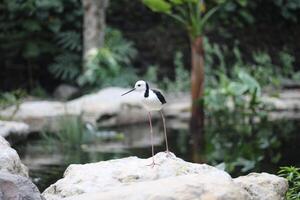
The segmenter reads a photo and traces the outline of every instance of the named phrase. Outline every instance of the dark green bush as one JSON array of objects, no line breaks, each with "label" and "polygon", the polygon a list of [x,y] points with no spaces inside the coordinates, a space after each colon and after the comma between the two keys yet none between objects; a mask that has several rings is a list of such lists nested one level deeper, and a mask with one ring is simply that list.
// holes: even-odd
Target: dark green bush
[{"label": "dark green bush", "polygon": [[79,85],[83,86],[87,86],[91,88],[97,88],[105,86],[113,85],[124,86],[128,86],[138,79],[133,67],[132,66],[132,62],[135,57],[137,53],[136,49],[134,47],[133,43],[125,39],[122,35],[120,31],[114,29],[108,28],[106,31],[104,46],[96,51],[95,54],[90,56],[86,64],[84,72],[78,76],[78,81]]},{"label": "dark green bush", "polygon": [[[24,73],[29,75],[31,80],[27,82],[31,88],[36,86],[36,82],[40,75],[44,73],[50,63],[56,63],[63,59],[64,61],[76,58],[73,62],[77,61],[81,56],[80,48],[81,46],[82,20],[82,9],[80,0],[21,0],[15,1],[5,0],[0,3],[0,52],[1,50],[0,60],[4,61],[1,66],[3,70],[17,69],[17,72],[22,73],[23,79],[25,79]],[[57,68],[50,70],[66,77],[70,77],[75,73],[61,73]],[[71,62],[64,68],[70,68]]]},{"label": "dark green bush", "polygon": [[289,184],[289,188],[287,193],[286,195],[286,199],[289,200],[299,200],[300,198],[300,168],[299,168],[291,166],[289,167],[281,167],[278,173],[279,175],[287,179]]}]

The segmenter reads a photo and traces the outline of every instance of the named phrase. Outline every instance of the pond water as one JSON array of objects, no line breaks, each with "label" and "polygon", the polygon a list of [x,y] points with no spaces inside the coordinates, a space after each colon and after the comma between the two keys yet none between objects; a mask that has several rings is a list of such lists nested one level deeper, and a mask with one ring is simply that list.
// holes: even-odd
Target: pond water
[{"label": "pond water", "polygon": [[[293,165],[300,167],[299,145],[300,137],[300,125],[299,121],[262,121],[253,125],[248,123],[241,124],[234,120],[221,121],[215,120],[211,124],[208,119],[206,126],[205,140],[204,149],[191,144],[193,137],[188,133],[187,122],[180,122],[181,126],[172,127],[168,127],[169,144],[171,151],[184,160],[195,162],[203,162],[223,168],[233,176],[249,173],[251,171],[276,173],[280,166]],[[100,129],[99,134],[105,135],[106,139],[94,139],[80,146],[80,148],[70,148],[63,144],[58,145],[46,143],[44,138],[36,135],[31,137],[24,143],[13,146],[18,152],[24,164],[28,166],[30,170],[30,176],[41,191],[62,177],[67,166],[72,163],[88,163],[101,161],[129,156],[137,156],[143,158],[151,157],[150,138],[148,123],[135,124],[136,125],[113,128]],[[163,128],[160,122],[154,122],[155,144],[155,150],[156,152],[165,150],[163,138]],[[110,135],[117,135],[123,136],[116,139],[110,139]],[[180,124],[176,122],[172,123],[170,118],[167,124]]]}]

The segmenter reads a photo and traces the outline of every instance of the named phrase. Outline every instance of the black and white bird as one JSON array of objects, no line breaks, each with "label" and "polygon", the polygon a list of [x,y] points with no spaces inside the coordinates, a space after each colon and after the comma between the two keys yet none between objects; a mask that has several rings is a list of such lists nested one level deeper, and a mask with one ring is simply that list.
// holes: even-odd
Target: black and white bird
[{"label": "black and white bird", "polygon": [[141,103],[145,108],[148,112],[149,121],[151,137],[152,151],[152,155],[153,161],[151,165],[153,166],[155,165],[154,158],[154,154],[153,135],[153,131],[151,119],[151,111],[159,111],[161,115],[163,122],[164,130],[164,134],[166,145],[166,151],[169,156],[169,152],[168,143],[166,130],[165,119],[162,110],[163,106],[167,103],[162,93],[157,90],[151,89],[150,88],[148,83],[142,80],[138,80],[135,84],[134,88],[127,92],[121,95],[123,96],[129,93],[134,91],[137,92],[140,97],[141,101]]}]

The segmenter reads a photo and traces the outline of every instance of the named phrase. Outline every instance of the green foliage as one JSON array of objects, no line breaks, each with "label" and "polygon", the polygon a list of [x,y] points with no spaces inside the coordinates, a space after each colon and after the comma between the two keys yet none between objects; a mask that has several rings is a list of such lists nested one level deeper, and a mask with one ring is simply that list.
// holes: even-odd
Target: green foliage
[{"label": "green foliage", "polygon": [[158,66],[149,66],[147,71],[145,75],[143,77],[144,80],[147,80],[154,83],[159,83],[159,87],[169,92],[180,92],[187,91],[190,87],[190,78],[189,71],[185,69],[183,61],[183,54],[180,52],[176,52],[174,58],[175,75],[173,80],[167,77],[164,77],[162,81],[158,81],[158,76],[157,72],[158,70]]},{"label": "green foliage", "polygon": [[54,63],[53,63],[48,67],[49,71],[53,74],[55,78],[73,83],[75,83],[76,78],[80,75],[81,69],[81,54],[82,46],[81,33],[79,33],[73,30],[69,30],[71,31],[66,31],[58,33],[56,36],[55,40],[58,46],[61,47],[61,53],[55,56],[54,59]]},{"label": "green foliage", "polygon": [[162,83],[162,87],[171,92],[178,92],[187,91],[190,87],[190,76],[189,71],[185,69],[183,61],[183,54],[180,52],[176,52],[174,59],[175,73],[175,77],[173,81],[172,81],[168,78],[164,78]]},{"label": "green foliage", "polygon": [[289,200],[299,200],[300,198],[300,168],[299,168],[291,166],[289,167],[281,167],[278,173],[279,175],[287,179],[289,184],[289,188],[287,193],[286,195],[286,199]]},{"label": "green foliage", "polygon": [[68,149],[77,149],[81,147],[81,146],[84,142],[84,125],[82,122],[80,117],[72,116],[65,116],[61,118],[59,125],[60,129],[56,134],[52,133],[46,133],[45,131],[42,135],[43,140],[52,146],[56,146],[59,145]]},{"label": "green foliage", "polygon": [[290,54],[284,50],[279,53],[278,57],[281,63],[281,66],[274,65],[272,60],[268,53],[260,51],[252,53],[252,61],[247,60],[242,57],[237,41],[232,49],[226,46],[221,46],[217,44],[211,44],[206,37],[204,40],[204,48],[206,53],[205,55],[206,61],[205,66],[206,64],[205,72],[207,77],[206,80],[206,85],[209,87],[214,87],[218,86],[220,74],[224,74],[230,78],[230,79],[236,76],[236,72],[242,69],[256,80],[262,87],[267,86],[279,87],[282,80],[286,78],[297,78],[294,74],[293,65],[295,58]]},{"label": "green foliage", "polygon": [[293,70],[294,66],[295,58],[289,53],[286,51],[282,51],[279,53],[279,57],[282,71],[281,70],[282,76],[287,77],[292,77],[294,73],[293,74],[294,68]]},{"label": "green foliage", "polygon": [[279,0],[275,0],[274,3],[274,4],[280,8],[281,14],[283,17],[294,22],[298,22],[298,16],[297,16],[300,9],[300,1],[298,0],[285,0],[287,1]]},{"label": "green foliage", "polygon": [[168,15],[183,25],[187,32],[190,38],[193,39],[203,34],[204,28],[207,22],[217,10],[217,6],[211,9],[206,12],[206,8],[204,2],[205,1],[193,0],[173,0],[169,1],[165,0],[143,0],[143,3],[153,11],[163,13]]},{"label": "green foliage", "polygon": [[261,20],[261,19],[257,14],[257,10],[262,10],[261,8],[267,7],[271,8],[272,12],[265,12],[263,15],[264,20],[267,19],[279,21],[282,16],[285,21],[298,22],[299,20],[300,0],[286,0],[262,1],[240,0],[217,0],[216,3],[220,5],[220,9],[218,13],[218,18],[219,24],[226,26],[244,27],[248,25],[254,25],[256,21]]},{"label": "green foliage", "polygon": [[20,89],[9,92],[5,92],[1,94],[0,95],[0,109],[4,109],[5,107],[14,105],[15,107],[15,108],[11,116],[9,116],[7,120],[12,120],[12,119],[18,110],[23,98],[27,95],[25,91]]},{"label": "green foliage", "polygon": [[[268,120],[267,110],[267,106],[260,101],[260,97],[257,92],[258,85],[252,83],[250,84],[238,79],[242,78],[240,77],[235,81],[240,86],[236,87],[236,92],[230,85],[235,82],[231,81],[225,80],[226,84],[217,89],[211,89],[205,94],[206,116],[207,122],[205,128],[206,131],[205,140],[210,142],[206,144],[206,159],[212,164],[216,165],[221,163],[225,167],[226,171],[237,174],[248,172],[257,169],[264,159],[272,158],[271,163],[277,163],[282,156],[277,150],[281,144],[279,136],[270,131],[271,125]],[[276,131],[280,132],[278,128]]]},{"label": "green foliage", "polygon": [[159,66],[155,65],[151,65],[147,67],[147,70],[143,77],[143,79],[148,81],[150,82],[157,83],[158,81],[158,72],[157,74]]},{"label": "green foliage", "polygon": [[220,81],[217,87],[209,88],[206,89],[204,100],[206,107],[211,110],[216,111],[232,109],[246,110],[248,109],[259,108],[261,105],[260,96],[261,98],[261,87],[257,81],[250,75],[244,71],[239,70],[233,79],[229,79],[226,75],[222,74],[219,75],[219,79]]},{"label": "green foliage", "polygon": [[[28,82],[24,87],[33,89],[40,81],[35,81],[43,77],[44,73],[40,73],[47,68],[55,78],[65,81],[75,83],[81,71],[82,27],[82,16],[83,12],[80,0],[37,0],[17,1],[3,0],[0,4],[0,52],[1,50],[0,60],[5,61],[0,66],[10,72],[12,68],[21,73],[27,71],[32,70],[33,85]],[[182,23],[190,35],[198,35],[203,30],[206,23],[215,10],[207,11],[217,5],[219,7],[218,11],[214,17],[218,17],[216,22],[219,22],[218,27],[240,27],[246,24],[250,24],[254,25],[255,21],[268,23],[270,19],[278,24],[285,24],[292,21],[296,22],[299,21],[299,10],[300,0],[294,0],[257,1],[243,0],[221,0],[209,1],[183,0],[144,0],[143,3],[156,12],[160,12],[171,16]],[[266,82],[271,82],[278,85],[278,80],[271,75],[275,73],[280,74],[277,70],[275,72],[269,68],[259,69],[259,67],[263,63],[254,63],[258,68],[252,70],[260,73],[261,78],[257,78],[252,72],[247,71],[259,80]],[[289,72],[288,67],[294,62],[292,57],[284,51],[283,55],[275,56],[283,62],[285,67],[280,67],[284,75]],[[295,79],[300,80],[300,72],[288,75]],[[269,8],[273,12],[261,12],[263,6]],[[255,52],[252,57],[260,56],[266,52]],[[274,66],[272,58],[270,63],[274,68],[280,66]],[[243,64],[250,64],[245,61],[243,57]],[[112,11],[110,6],[108,13]],[[125,78],[128,79],[134,77],[132,76]],[[227,58],[226,54],[222,56]],[[116,5],[119,3],[111,3]]]},{"label": "green foliage", "polygon": [[268,113],[261,109],[257,109],[253,111],[250,109],[246,110],[235,107],[234,109],[228,109],[218,110],[206,109],[205,140],[210,142],[205,143],[205,159],[209,164],[222,166],[223,168],[234,176],[244,175],[247,173],[255,171],[264,171],[266,170],[273,173],[274,168],[270,166],[277,166],[287,162],[298,162],[298,161],[288,158],[287,160],[286,156],[293,156],[297,157],[297,153],[283,151],[287,144],[297,145],[296,139],[299,131],[299,123],[296,121],[286,120],[270,121],[268,118]]},{"label": "green foliage", "polygon": [[220,8],[218,16],[220,23],[220,24],[233,26],[233,25],[237,27],[242,27],[245,25],[253,24],[255,22],[255,18],[253,14],[252,15],[252,10],[256,8],[258,5],[258,3],[254,1],[244,0],[217,0],[217,4],[222,5]]},{"label": "green foliage", "polygon": [[[79,0],[68,0],[64,1],[56,0],[45,0],[13,1],[5,0],[0,8],[1,10],[0,33],[0,39],[5,45],[1,45],[2,48],[8,51],[5,55],[14,56],[20,53],[25,59],[38,59],[44,55],[51,54],[58,51],[57,47],[53,41],[56,34],[66,33],[71,30],[81,32],[81,20],[82,14],[81,5]],[[13,47],[20,47],[17,49],[13,49]]]},{"label": "green foliage", "polygon": [[[268,151],[267,154],[263,153],[267,149],[277,149],[281,144],[278,135],[274,135],[270,130],[270,123],[268,123],[267,111],[269,110],[269,105],[264,104],[261,100],[261,94],[262,86],[274,83],[267,77],[272,75],[274,79],[282,76],[282,74],[277,74],[280,70],[261,73],[266,69],[271,69],[274,67],[268,54],[264,53],[258,53],[253,55],[253,63],[246,63],[236,45],[232,50],[225,46],[220,46],[216,44],[209,44],[205,39],[206,60],[206,64],[210,66],[206,68],[207,79],[204,100],[206,108],[206,116],[208,121],[205,128],[206,132],[206,141],[210,141],[206,148],[207,160],[213,164],[216,165],[221,163],[227,171],[236,173],[240,171],[244,173],[256,169],[263,160],[272,157],[271,162],[277,163],[281,156],[281,154],[275,151]],[[232,52],[230,55],[225,52]]]},{"label": "green foliage", "polygon": [[1,94],[0,95],[0,108],[2,108],[13,105],[17,104],[26,96],[26,92],[23,90],[19,89],[9,92],[5,92]]},{"label": "green foliage", "polygon": [[171,4],[164,0],[143,0],[143,3],[149,7],[151,9],[156,12],[169,13],[171,10]]},{"label": "green foliage", "polygon": [[[107,29],[104,46],[96,52],[96,54],[91,56],[88,60],[85,67],[86,68],[83,74],[79,76],[78,81],[79,85],[83,86],[96,87],[101,87],[116,84],[120,86],[126,86],[130,85],[133,81],[137,79],[136,74],[131,66],[132,65],[132,61],[135,57],[137,53],[132,43],[123,38],[122,34],[118,31],[113,29]],[[119,75],[122,74],[122,76]]]},{"label": "green foliage", "polygon": [[65,49],[67,49],[75,51],[81,51],[82,47],[81,40],[81,34],[78,33],[73,31],[67,31],[59,33],[58,33],[56,37],[57,43],[59,45]]},{"label": "green foliage", "polygon": [[55,133],[50,133],[45,130],[42,134],[42,140],[47,146],[48,150],[52,151],[54,147],[58,147],[62,150],[66,152],[72,152],[73,150],[77,150],[82,151],[82,147],[83,148],[90,144],[99,142],[109,142],[114,141],[116,142],[124,140],[124,135],[121,133],[110,131],[102,131],[96,130],[93,126],[89,124],[85,124],[82,120],[81,116],[76,116],[66,115],[60,118],[58,127],[58,131]]},{"label": "green foliage", "polygon": [[[74,71],[73,63],[77,61],[76,68],[80,67],[77,63],[81,56],[80,50],[81,46],[82,20],[82,8],[80,0],[38,0],[16,1],[4,0],[0,5],[0,49],[1,53],[0,60],[6,60],[5,65],[10,67],[13,66],[20,68],[28,67],[29,69],[34,68],[36,73],[38,74],[39,70],[45,70],[45,64],[56,77],[69,80],[71,76],[65,74],[74,74],[74,72],[70,73],[69,71]],[[65,66],[67,60],[69,61],[75,57],[75,61]],[[55,62],[52,67],[47,65],[53,61]],[[62,69],[58,69],[58,65],[63,66]],[[43,64],[43,68],[39,66]]]},{"label": "green foliage", "polygon": [[[120,31],[111,28],[107,28],[105,36],[105,40],[104,47],[98,50],[96,54],[89,58],[86,64],[84,71],[82,73],[81,64],[82,63],[80,54],[82,47],[80,34],[71,31],[59,33],[56,41],[63,50],[63,53],[54,58],[55,62],[49,66],[49,71],[57,78],[79,84],[80,86],[95,87],[102,87],[117,84],[121,86],[127,86],[135,80],[137,79],[135,71],[131,68],[132,62],[137,53],[133,45],[133,43],[124,39]],[[121,77],[120,74],[124,74]]]},{"label": "green foliage", "polygon": [[36,84],[36,86],[31,90],[30,95],[34,96],[35,97],[42,98],[44,99],[49,98],[49,94],[47,92],[40,84]]},{"label": "green foliage", "polygon": [[300,81],[300,71],[297,71],[299,72],[295,72],[292,76],[292,79],[298,81]]},{"label": "green foliage", "polygon": [[80,71],[81,61],[80,56],[76,54],[72,53],[63,53],[63,54],[56,56],[54,59],[55,62],[49,66],[49,70],[54,76],[56,78],[67,81],[74,81],[80,75],[81,69]]}]

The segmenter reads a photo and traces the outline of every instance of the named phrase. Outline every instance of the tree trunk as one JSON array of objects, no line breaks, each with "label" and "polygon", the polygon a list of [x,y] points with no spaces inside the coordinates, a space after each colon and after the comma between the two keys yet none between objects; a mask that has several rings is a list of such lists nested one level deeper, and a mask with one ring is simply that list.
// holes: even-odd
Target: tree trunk
[{"label": "tree trunk", "polygon": [[204,135],[204,109],[203,105],[204,83],[204,58],[203,37],[199,35],[196,39],[191,39],[191,60],[192,64],[191,77],[191,88],[192,106],[192,110],[190,124],[190,131],[193,144],[192,146],[193,150],[193,159],[196,163],[201,161],[199,154],[199,150],[203,149],[203,145],[204,143],[203,139]]},{"label": "tree trunk", "polygon": [[83,58],[84,62],[86,61],[89,56],[94,54],[99,47],[100,49],[103,45],[105,32],[105,11],[108,5],[109,1],[110,0],[82,0],[83,7],[84,13],[84,19],[83,40]]}]

